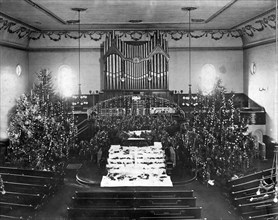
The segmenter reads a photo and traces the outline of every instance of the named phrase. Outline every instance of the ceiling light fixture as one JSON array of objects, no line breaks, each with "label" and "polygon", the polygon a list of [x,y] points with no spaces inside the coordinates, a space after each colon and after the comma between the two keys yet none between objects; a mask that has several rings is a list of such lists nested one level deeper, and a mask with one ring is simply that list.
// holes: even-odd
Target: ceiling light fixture
[{"label": "ceiling light fixture", "polygon": [[203,19],[192,19],[191,21],[196,23],[200,23],[206,21]]},{"label": "ceiling light fixture", "polygon": [[79,22],[79,20],[69,20],[68,19],[67,24],[71,25],[72,24],[78,24]]},{"label": "ceiling light fixture", "polygon": [[141,20],[137,19],[139,20],[133,19],[135,20],[129,20],[130,23],[141,23],[143,21]]},{"label": "ceiling light fixture", "polygon": [[189,25],[188,32],[189,44],[188,48],[189,52],[188,58],[189,74],[189,106],[191,106],[192,102],[192,96],[191,85],[192,87],[191,82],[191,11],[198,9],[195,7],[183,7],[182,10],[184,11],[188,11],[188,16],[189,20],[188,27]]},{"label": "ceiling light fixture", "polygon": [[276,22],[275,35],[275,60],[274,65],[275,81],[275,85],[274,102],[274,106],[275,110],[274,121],[276,122],[275,127],[275,140],[278,144],[278,21],[277,23],[278,15],[278,0],[276,0],[275,9],[276,9],[275,11],[276,19],[275,17]]},{"label": "ceiling light fixture", "polygon": [[[81,22],[80,17],[80,13],[85,11],[88,9],[86,8],[72,8],[72,10],[78,12],[78,52],[79,62],[78,61],[79,70],[78,81],[79,79],[78,84],[78,92],[79,98],[82,93],[81,90],[81,83],[80,79],[81,73],[81,60],[80,45],[81,33],[80,28]],[[77,23],[75,20],[71,20],[71,22],[75,22]]]}]

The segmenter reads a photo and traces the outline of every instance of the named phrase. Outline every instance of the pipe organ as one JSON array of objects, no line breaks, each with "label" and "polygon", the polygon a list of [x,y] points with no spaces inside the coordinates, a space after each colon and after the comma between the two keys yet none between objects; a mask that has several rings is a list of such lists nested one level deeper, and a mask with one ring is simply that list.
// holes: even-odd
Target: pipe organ
[{"label": "pipe organ", "polygon": [[115,36],[114,33],[108,34],[105,40],[103,48],[104,48],[103,58],[104,68],[104,91],[115,90],[168,90],[169,55],[168,54],[168,43],[166,39],[164,39],[162,34],[157,31],[152,35],[148,41],[122,41],[119,36]]}]

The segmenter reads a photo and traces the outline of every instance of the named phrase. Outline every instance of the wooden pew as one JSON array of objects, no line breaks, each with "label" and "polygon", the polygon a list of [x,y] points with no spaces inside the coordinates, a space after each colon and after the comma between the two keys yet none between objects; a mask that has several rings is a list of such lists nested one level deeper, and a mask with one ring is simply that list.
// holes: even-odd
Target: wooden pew
[{"label": "wooden pew", "polygon": [[259,208],[260,206],[262,210],[263,208],[267,206],[265,205],[269,205],[273,204],[273,200],[271,199],[267,199],[267,200],[251,202],[243,204],[239,204],[239,208],[241,212],[243,215],[247,215],[247,213],[261,209]]},{"label": "wooden pew", "polygon": [[[232,191],[238,191],[246,189],[251,188],[258,186],[259,186],[260,182],[262,178],[260,179],[255,179],[242,183],[232,185]],[[264,178],[262,179],[266,180],[271,178],[271,177],[269,174],[268,176],[264,176]]]},{"label": "wooden pew", "polygon": [[[231,199],[233,203],[237,208],[241,214],[243,218],[248,219],[267,219],[269,216],[271,219],[271,213],[275,213],[278,212],[278,209],[275,211],[276,204],[273,203],[273,189],[268,192],[261,191],[260,195],[256,195],[256,193],[259,188],[260,182],[262,178],[268,181],[271,177],[271,172],[274,172],[273,167],[262,171],[247,175],[237,179],[231,180],[229,182],[230,193]],[[272,196],[267,196],[271,194]]]},{"label": "wooden pew", "polygon": [[136,214],[137,218],[141,217],[171,217],[182,216],[192,218],[201,218],[201,212],[202,208],[200,207],[161,207],[163,208],[155,207],[151,207],[149,208],[136,208]]},{"label": "wooden pew", "polygon": [[265,203],[258,203],[253,206],[253,209],[251,209],[247,211],[244,212],[243,215],[244,216],[250,219],[251,218],[253,218],[257,216],[267,215],[271,215],[273,213],[278,213],[278,209],[277,204],[276,204],[272,202],[267,202]]},{"label": "wooden pew", "polygon": [[25,218],[21,216],[17,216],[5,215],[1,215],[0,213],[0,219],[3,220],[22,220]]},{"label": "wooden pew", "polygon": [[159,216],[161,217],[140,217],[139,220],[202,220],[204,219],[190,218],[190,216],[169,216],[165,217]]},{"label": "wooden pew", "polygon": [[231,187],[233,186],[231,185],[236,185],[242,183],[243,183],[254,180],[255,179],[261,179],[263,175],[264,176],[268,176],[270,175],[272,170],[273,170],[273,168],[269,168],[271,169],[268,169],[257,172],[247,175],[244,176],[237,179],[229,180],[228,183],[230,186]]},{"label": "wooden pew", "polygon": [[2,206],[4,207],[0,207],[0,215],[4,215],[13,210],[12,209],[12,208],[8,206]]},{"label": "wooden pew", "polygon": [[259,188],[259,186],[255,187],[254,187],[242,190],[237,191],[233,191],[232,190],[231,195],[234,197],[238,196],[236,197],[243,196],[248,196],[255,195],[257,191]]},{"label": "wooden pew", "polygon": [[196,197],[184,197],[168,198],[164,198],[160,197],[162,198],[150,198],[138,199],[136,200],[138,207],[160,207],[178,207],[176,206],[185,207],[196,207]]},{"label": "wooden pew", "polygon": [[3,181],[5,190],[7,191],[14,192],[24,193],[33,194],[31,193],[38,194],[44,194],[49,195],[52,191],[52,187],[48,185],[31,184],[14,182]]},{"label": "wooden pew", "polygon": [[59,178],[63,176],[57,174],[57,173],[50,171],[42,171],[30,169],[24,169],[13,167],[6,167],[0,166],[0,173],[20,174],[26,175],[37,176],[46,177]]},{"label": "wooden pew", "polygon": [[181,197],[193,197],[193,190],[163,190],[163,188],[160,192],[159,190],[153,191],[136,191],[135,193],[135,197],[139,198],[140,197],[150,197],[155,198],[166,197],[170,198]]},{"label": "wooden pew", "polygon": [[0,173],[1,176],[4,181],[15,182],[29,183],[34,184],[42,184],[40,185],[50,184],[55,185],[56,183],[56,179],[52,177],[33,176],[29,175],[15,174],[5,173]]},{"label": "wooden pew", "polygon": [[129,219],[129,218],[134,216],[134,210],[130,208],[112,208],[114,209],[108,208],[87,208],[81,207],[83,208],[77,207],[69,207],[67,208],[68,214],[68,220],[75,219],[92,219],[101,218],[105,219],[116,218]]},{"label": "wooden pew", "polygon": [[187,207],[189,208],[181,207],[169,207],[165,208],[165,207],[137,208],[93,208],[68,207],[68,219],[94,219],[101,218],[108,219],[112,218],[133,219],[140,219],[140,217],[160,217],[158,218],[165,217],[163,218],[172,217],[195,218],[201,218],[201,207]]},{"label": "wooden pew", "polygon": [[56,184],[57,186],[65,184],[64,183],[64,175],[50,171],[42,171],[30,169],[24,169],[13,167],[6,167],[0,166],[0,174],[2,175],[7,174],[11,174],[25,176],[36,179],[39,181],[44,179],[47,182],[52,184]]},{"label": "wooden pew", "polygon": [[250,216],[248,219],[264,220],[269,219],[277,219],[278,215],[278,210],[277,212],[266,214],[258,215],[254,216]]},{"label": "wooden pew", "polygon": [[131,198],[107,198],[99,197],[101,198],[91,197],[73,197],[72,200],[72,205],[75,207],[109,207],[107,206],[114,207],[168,207],[178,206],[187,207],[195,207],[196,205],[196,197],[181,197],[171,198],[165,197],[155,198],[149,197],[143,198],[135,198],[137,197]]},{"label": "wooden pew", "polygon": [[243,196],[239,195],[239,196],[234,198],[234,200],[237,205],[242,204],[244,204],[252,202],[251,199],[252,197],[254,201],[258,200],[259,197],[263,197],[265,195],[274,193],[274,191],[273,190],[268,192],[262,193],[259,195],[254,194]]},{"label": "wooden pew", "polygon": [[196,197],[193,196],[193,190],[186,190],[183,188],[172,188],[168,187],[159,189],[150,187],[130,188],[120,188],[106,188],[99,191],[76,191],[70,206],[68,208],[68,215],[69,219],[94,219],[98,220],[109,219],[128,219],[132,220],[147,219],[201,219],[201,207],[196,207]]},{"label": "wooden pew", "polygon": [[34,211],[36,211],[38,207],[29,204],[25,204],[11,203],[0,202],[0,215],[3,215],[7,217],[5,218],[13,218],[30,219],[33,215],[34,217]]},{"label": "wooden pew", "polygon": [[3,193],[0,197],[0,202],[12,202],[19,203],[37,205],[35,204],[40,204],[42,205],[46,197],[46,195],[42,194],[34,194],[26,193],[12,192],[6,191],[4,195]]},{"label": "wooden pew", "polygon": [[3,208],[10,208],[12,210],[16,210],[21,209],[30,211],[34,210],[38,209],[37,208],[36,204],[35,206],[31,204],[26,204],[12,203],[4,202],[0,202],[0,209]]},{"label": "wooden pew", "polygon": [[139,198],[150,197],[154,198],[165,197],[173,198],[178,197],[193,197],[193,190],[166,190],[162,188],[160,192],[157,188],[156,191],[143,191],[145,190],[137,191],[133,190],[119,191],[76,191],[75,193],[76,197],[90,197],[101,198],[99,197],[106,198],[135,198],[133,197]]},{"label": "wooden pew", "polygon": [[63,176],[57,174],[53,172],[45,171],[41,171],[22,169],[11,167],[0,167],[0,174],[3,180],[4,188],[7,193],[0,195],[0,215],[2,215],[1,219],[28,219],[32,216],[35,216],[38,210],[46,201],[48,196],[53,195],[60,185],[63,184]]}]

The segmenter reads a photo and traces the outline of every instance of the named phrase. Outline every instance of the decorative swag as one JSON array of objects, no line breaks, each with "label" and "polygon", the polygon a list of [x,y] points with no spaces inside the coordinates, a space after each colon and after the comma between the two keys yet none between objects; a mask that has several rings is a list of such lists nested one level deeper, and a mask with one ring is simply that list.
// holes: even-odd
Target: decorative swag
[{"label": "decorative swag", "polygon": [[[105,31],[91,30],[81,31],[79,35],[75,32],[71,31],[43,31],[39,32],[20,25],[12,21],[5,19],[7,18],[0,17],[0,30],[4,30],[12,34],[17,34],[19,38],[27,37],[32,40],[37,40],[48,37],[49,39],[54,41],[58,41],[62,39],[62,37],[67,38],[76,39],[90,37],[91,40],[100,41],[104,35],[105,36],[113,31]],[[246,35],[253,38],[255,32],[260,32],[267,28],[275,29],[276,25],[275,18],[275,13],[268,16],[258,20],[252,25],[246,25],[240,28],[228,30],[218,30],[196,31],[191,31],[190,34],[192,38],[210,37],[215,40],[219,40],[225,36],[237,38]],[[120,38],[129,36],[133,40],[137,41],[145,37],[153,36],[156,31],[131,31],[119,30],[114,33]],[[165,38],[169,37],[174,40],[181,40],[184,36],[188,37],[189,35],[188,30],[170,31],[165,30],[161,32]]]}]

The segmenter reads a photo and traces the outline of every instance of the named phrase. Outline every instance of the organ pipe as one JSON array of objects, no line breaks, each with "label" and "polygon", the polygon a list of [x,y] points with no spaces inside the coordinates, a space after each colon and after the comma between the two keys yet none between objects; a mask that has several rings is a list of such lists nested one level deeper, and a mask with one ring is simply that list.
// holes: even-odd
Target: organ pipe
[{"label": "organ pipe", "polygon": [[166,39],[164,39],[162,34],[158,31],[147,41],[122,41],[119,36],[114,33],[108,35],[105,40],[103,48],[104,52],[103,60],[104,64],[104,82],[105,90],[119,90],[123,89],[132,90],[145,90],[149,89],[166,90],[168,89],[168,68],[169,64],[168,43]]}]

